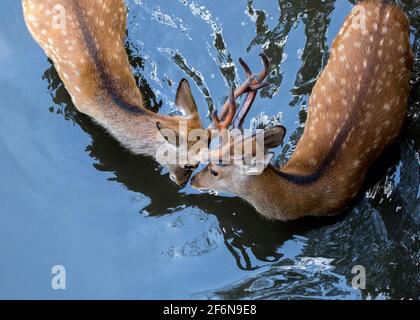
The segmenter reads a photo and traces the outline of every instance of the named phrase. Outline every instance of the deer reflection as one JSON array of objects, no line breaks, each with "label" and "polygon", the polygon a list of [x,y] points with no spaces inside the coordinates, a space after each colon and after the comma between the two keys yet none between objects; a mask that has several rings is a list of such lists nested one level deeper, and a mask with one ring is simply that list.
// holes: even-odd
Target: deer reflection
[{"label": "deer reflection", "polygon": [[263,93],[267,96],[271,96],[276,93],[282,81],[282,76],[280,68],[283,57],[285,43],[292,29],[301,21],[304,23],[306,40],[305,46],[302,57],[303,62],[297,75],[295,83],[295,95],[304,95],[309,94],[316,79],[325,64],[328,57],[327,42],[326,34],[330,21],[330,16],[335,7],[335,0],[320,1],[304,0],[294,1],[292,6],[289,2],[282,1],[278,1],[279,10],[280,14],[277,25],[270,29],[267,24],[267,14],[262,10],[253,8],[253,0],[248,1],[247,11],[249,15],[256,16],[256,35],[246,50],[250,51],[253,47],[266,44],[264,51],[272,60],[273,69],[268,81],[275,85],[270,89],[266,89]]}]

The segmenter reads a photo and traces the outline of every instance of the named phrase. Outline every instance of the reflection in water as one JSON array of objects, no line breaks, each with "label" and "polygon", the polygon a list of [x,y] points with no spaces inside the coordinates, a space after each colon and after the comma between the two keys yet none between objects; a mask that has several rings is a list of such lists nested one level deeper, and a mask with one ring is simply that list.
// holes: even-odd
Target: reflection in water
[{"label": "reflection in water", "polygon": [[[419,153],[419,74],[419,9],[415,1],[399,1],[411,18],[413,44],[417,57],[413,78],[408,123],[400,143],[377,162],[365,184],[364,191],[353,207],[340,217],[317,220],[311,218],[292,223],[268,222],[259,217],[252,208],[239,199],[226,197],[218,198],[209,195],[192,193],[188,190],[179,191],[152,159],[132,155],[87,117],[76,111],[53,66],[44,72],[55,105],[51,110],[78,124],[93,140],[86,150],[95,161],[95,169],[114,173],[112,179],[126,188],[149,198],[149,203],[139,213],[156,217],[175,213],[184,208],[193,208],[217,216],[219,226],[211,224],[206,235],[196,237],[179,248],[171,248],[163,254],[170,256],[177,255],[195,257],[211,252],[219,241],[223,241],[235,260],[239,269],[249,271],[249,275],[242,281],[228,285],[215,292],[199,293],[198,297],[239,298],[291,298],[314,297],[346,298],[375,297],[418,297],[420,252]],[[272,85],[260,94],[266,103],[278,93],[283,80],[281,66],[286,63],[285,48],[290,34],[300,24],[304,25],[305,41],[292,91],[292,99],[286,112],[299,105],[303,105],[328,57],[327,33],[337,2],[332,0],[320,1],[299,0],[278,2],[279,19],[271,28],[267,12],[257,8],[253,0],[248,0],[243,8],[254,23],[255,35],[250,41],[248,51],[255,47],[262,48],[272,61],[272,68],[269,80]],[[238,83],[237,72],[220,23],[210,11],[192,1],[179,1],[178,6],[186,6],[192,14],[190,23],[194,25],[197,17],[210,27],[208,59],[214,59],[227,86]],[[157,94],[165,82],[171,89],[174,81],[170,75],[145,74],[145,64],[156,67],[151,56],[143,57],[144,46],[136,43],[129,35],[126,46],[138,85],[145,94],[148,109],[162,112],[164,94]],[[206,79],[208,75],[189,64],[182,49],[158,47],[156,51],[168,56],[173,66],[194,81],[210,111],[215,107]],[[187,22],[154,8],[153,4],[129,1],[131,11],[142,11],[149,21],[154,19],[166,26],[168,32],[179,27],[196,46],[200,45],[188,31]],[[294,128],[282,150],[279,161],[284,162],[293,150],[303,130],[306,114],[304,106],[298,116],[298,126]],[[360,292],[350,287],[351,267],[361,263],[368,271],[367,291]],[[173,223],[183,223],[175,219]]]},{"label": "reflection in water", "polygon": [[202,93],[205,98],[209,108],[209,115],[214,109],[214,104],[207,87],[202,76],[199,72],[188,66],[188,64],[184,57],[178,52],[174,50],[167,48],[166,49],[160,48],[159,51],[167,53],[171,58],[175,65],[179,67],[186,75],[190,77],[201,90]]},{"label": "reflection in water", "polygon": [[334,10],[335,1],[331,0],[327,1],[314,1],[302,0],[293,2],[279,1],[278,3],[280,14],[277,25],[270,30],[266,23],[266,13],[262,10],[252,8],[254,0],[248,1],[248,14],[254,17],[256,24],[256,36],[251,42],[247,50],[249,51],[253,46],[262,46],[266,54],[271,58],[273,69],[269,80],[274,86],[267,89],[265,93],[270,97],[279,90],[282,80],[282,75],[280,70],[280,66],[284,56],[284,48],[290,32],[301,20],[305,26],[306,43],[301,56],[303,62],[298,72],[296,77],[294,93],[297,99],[291,103],[291,107],[295,105],[299,96],[310,94],[313,85],[316,79],[326,62],[328,53],[326,33],[330,20],[329,16]]}]

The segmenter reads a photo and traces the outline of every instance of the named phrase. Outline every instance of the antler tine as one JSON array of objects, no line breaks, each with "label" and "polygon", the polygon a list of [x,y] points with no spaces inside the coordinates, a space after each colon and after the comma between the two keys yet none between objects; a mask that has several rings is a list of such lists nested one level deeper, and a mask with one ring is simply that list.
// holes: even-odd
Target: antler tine
[{"label": "antler tine", "polygon": [[225,104],[225,105],[227,112],[226,116],[222,118],[222,120],[219,118],[216,111],[212,114],[213,126],[218,129],[221,130],[226,129],[229,127],[233,120],[235,116],[236,112],[236,104],[235,93],[233,89],[231,89],[228,100]]},{"label": "antler tine", "polygon": [[237,128],[242,128],[243,124],[244,121],[252,106],[254,101],[255,101],[257,95],[256,91],[253,91],[248,94],[240,109],[237,116],[234,120],[234,127]]},{"label": "antler tine", "polygon": [[[239,87],[234,90],[234,97],[235,101],[237,99],[245,93],[248,92],[250,87],[257,76],[251,74]],[[229,111],[229,102],[228,100],[222,108],[221,114],[220,118],[223,119],[226,117]]]},{"label": "antler tine", "polygon": [[250,68],[246,62],[241,58],[239,58],[239,62],[244,70],[247,77],[251,77],[252,76],[252,72]]},{"label": "antler tine", "polygon": [[[263,53],[261,53],[260,56],[264,66],[263,70],[260,73],[257,80],[253,81],[249,89],[250,89],[246,98],[238,113],[238,114],[234,121],[234,128],[242,128],[243,123],[252,106],[252,105],[255,100],[257,95],[257,91],[262,88],[269,85],[265,80],[269,74],[270,66],[270,62],[268,57]],[[250,72],[250,69],[246,63],[241,59],[240,60],[241,64],[245,70],[245,72]]]},{"label": "antler tine", "polygon": [[263,81],[267,78],[270,68],[270,61],[266,54],[264,53],[260,53],[259,55],[261,58],[264,67],[262,71],[257,75],[253,74],[251,70],[245,61],[241,58],[240,57],[239,61],[247,76],[249,80],[250,80],[254,83],[251,83],[250,88],[252,90],[257,90],[262,88],[268,85],[268,84]]},{"label": "antler tine", "polygon": [[[240,57],[239,62],[244,70],[245,74],[247,78],[239,87],[235,89],[234,93],[234,98],[235,100],[244,94],[249,93],[241,109],[240,113],[236,116],[235,121],[235,127],[242,126],[244,119],[248,113],[256,97],[256,94],[258,90],[270,84],[264,81],[268,75],[270,67],[270,62],[268,57],[263,53],[261,53],[260,56],[262,60],[264,67],[262,71],[257,75],[252,73],[251,69],[245,61]],[[230,113],[231,109],[229,99],[223,107],[221,113],[220,118],[223,123],[225,119]],[[217,124],[221,122],[218,117],[214,118]]]},{"label": "antler tine", "polygon": [[265,53],[262,52],[258,55],[260,56],[264,66],[263,70],[261,71],[259,75],[260,79],[260,82],[263,82],[267,77],[269,73],[270,69],[270,61],[268,57]]}]

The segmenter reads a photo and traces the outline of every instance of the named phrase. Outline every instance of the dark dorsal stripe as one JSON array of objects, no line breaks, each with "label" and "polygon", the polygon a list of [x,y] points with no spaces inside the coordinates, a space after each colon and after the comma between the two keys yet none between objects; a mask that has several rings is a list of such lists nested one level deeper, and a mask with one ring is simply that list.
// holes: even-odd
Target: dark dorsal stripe
[{"label": "dark dorsal stripe", "polygon": [[[306,175],[298,175],[290,174],[274,168],[277,175],[285,179],[290,182],[301,185],[308,185],[317,181],[326,173],[334,159],[336,158],[344,142],[354,125],[360,121],[362,116],[362,112],[358,111],[358,107],[362,106],[364,101],[367,96],[368,86],[370,79],[369,77],[374,74],[374,68],[375,64],[373,59],[368,59],[368,65],[361,83],[361,90],[359,91],[350,111],[350,115],[334,141],[331,148],[317,169],[312,174]],[[384,7],[389,5],[384,1],[380,6],[379,17],[383,16]],[[377,42],[380,28],[374,33],[377,44]]]},{"label": "dark dorsal stripe", "polygon": [[94,38],[92,33],[87,22],[86,16],[86,12],[80,8],[78,1],[69,1],[68,3],[73,6],[76,14],[76,18],[80,24],[81,29],[84,41],[87,47],[89,53],[92,58],[97,71],[100,77],[100,87],[106,92],[107,92],[112,101],[119,107],[124,110],[131,113],[142,114],[146,112],[137,106],[127,102],[123,96],[118,92],[117,87],[111,77],[107,71],[105,66],[102,60],[101,60],[99,52],[95,44]]}]

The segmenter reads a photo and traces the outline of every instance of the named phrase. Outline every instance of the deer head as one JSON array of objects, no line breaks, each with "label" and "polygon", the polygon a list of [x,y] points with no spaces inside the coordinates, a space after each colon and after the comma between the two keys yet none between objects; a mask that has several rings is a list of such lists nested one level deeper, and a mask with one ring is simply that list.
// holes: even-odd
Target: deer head
[{"label": "deer head", "polygon": [[171,149],[168,151],[177,157],[172,161],[161,161],[162,164],[166,166],[169,171],[169,175],[172,180],[179,185],[184,185],[189,179],[192,173],[197,167],[199,163],[194,157],[185,157],[185,159],[179,158],[180,148],[180,141],[186,141],[186,150],[190,150],[196,142],[187,138],[193,130],[203,130],[196,103],[191,91],[190,85],[186,79],[181,79],[177,90],[175,104],[184,115],[166,118],[156,122],[156,126],[158,131],[158,139],[165,142],[165,147]]},{"label": "deer head", "polygon": [[243,179],[252,179],[252,177],[261,173],[267,168],[273,158],[273,153],[268,152],[282,143],[286,130],[283,126],[277,126],[264,130],[259,130],[245,137],[242,127],[244,120],[250,109],[256,97],[256,93],[258,89],[267,85],[263,80],[267,76],[269,68],[269,59],[261,53],[261,57],[264,65],[264,69],[259,76],[253,75],[247,64],[241,58],[240,62],[248,77],[248,81],[242,89],[240,87],[240,92],[245,90],[249,93],[235,118],[236,110],[235,92],[232,91],[222,113],[222,119],[221,121],[215,112],[213,115],[213,127],[217,128],[220,132],[219,136],[221,141],[218,147],[209,152],[205,149],[199,156],[200,162],[205,162],[210,161],[210,164],[202,171],[192,178],[191,182],[193,187],[202,191],[211,191],[233,193],[238,193],[243,184]]},{"label": "deer head", "polygon": [[229,141],[218,149],[210,151],[210,164],[204,169],[193,177],[191,181],[192,187],[201,191],[210,191],[237,194],[243,194],[243,187],[247,185],[246,181],[254,179],[258,175],[262,173],[270,164],[274,155],[270,150],[280,145],[284,138],[286,130],[283,126],[276,126],[243,138],[241,134],[235,134],[231,135]]},{"label": "deer head", "polygon": [[[256,97],[257,91],[268,84],[264,81],[268,74],[269,68],[269,63],[268,59],[265,55],[261,54],[264,67],[263,71],[258,75],[253,75],[246,63],[241,58],[239,61],[245,71],[247,78],[236,90],[231,90],[229,97],[222,109],[220,118],[215,111],[212,116],[213,124],[207,129],[202,128],[195,101],[188,83],[185,79],[181,81],[177,91],[176,100],[176,104],[183,112],[185,116],[176,118],[174,122],[167,121],[155,123],[160,134],[172,147],[172,150],[164,150],[166,151],[176,153],[176,162],[166,162],[165,165],[169,169],[171,179],[179,184],[184,184],[189,178],[191,174],[197,167],[201,160],[199,156],[202,150],[207,150],[213,136],[221,136],[224,131],[233,123],[238,127],[242,127],[243,121],[251,106]],[[248,94],[237,117],[235,118],[237,108],[235,100],[245,94]]]}]

